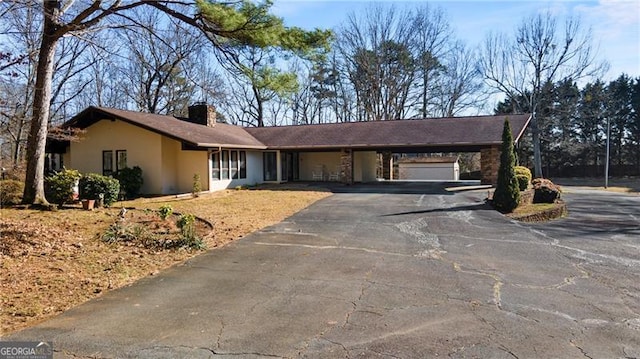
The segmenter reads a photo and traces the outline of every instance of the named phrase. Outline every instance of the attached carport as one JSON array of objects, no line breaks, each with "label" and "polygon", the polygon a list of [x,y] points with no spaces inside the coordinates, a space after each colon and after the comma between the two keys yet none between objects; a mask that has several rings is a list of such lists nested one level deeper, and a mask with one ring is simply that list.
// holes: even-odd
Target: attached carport
[{"label": "attached carport", "polygon": [[[248,128],[247,131],[271,150],[277,150],[284,154],[281,169],[284,173],[289,169],[298,169],[297,175],[290,176],[292,180],[300,179],[300,169],[304,166],[328,166],[320,162],[308,164],[299,162],[301,154],[310,153],[324,153],[327,158],[332,158],[329,168],[335,164],[338,180],[348,185],[362,178],[363,168],[372,166],[368,156],[361,153],[382,153],[382,177],[388,180],[392,179],[392,153],[401,153],[479,152],[481,156],[481,183],[486,184],[496,184],[499,165],[504,121],[509,120],[515,144],[521,138],[531,118],[530,114],[515,115],[477,116],[412,120],[398,120],[323,124],[259,128]],[[372,171],[366,169],[367,174]]]}]

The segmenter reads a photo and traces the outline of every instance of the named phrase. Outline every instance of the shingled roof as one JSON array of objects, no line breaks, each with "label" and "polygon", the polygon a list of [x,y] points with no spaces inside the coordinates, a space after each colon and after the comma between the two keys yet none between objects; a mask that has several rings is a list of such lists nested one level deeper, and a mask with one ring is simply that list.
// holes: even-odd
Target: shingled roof
[{"label": "shingled roof", "polygon": [[509,119],[514,141],[518,141],[532,116],[526,114],[520,115],[480,116],[448,118],[435,118],[416,120],[397,120],[366,122],[359,122],[290,126],[255,128],[245,129],[266,146],[273,149],[291,149],[306,148],[310,149],[365,148],[424,148],[428,147],[449,148],[474,148],[502,144],[501,137],[505,119]]},{"label": "shingled roof", "polygon": [[80,113],[66,123],[63,127],[74,127],[85,128],[100,120],[109,119],[117,119],[198,147],[234,147],[264,149],[267,147],[241,127],[222,123],[218,123],[212,127],[191,123],[173,116],[153,114],[108,108],[91,106]]},{"label": "shingled roof", "polygon": [[336,150],[341,148],[364,149],[390,149],[405,150],[418,149],[448,151],[478,150],[483,147],[502,144],[501,136],[505,118],[509,119],[514,140],[519,141],[530,119],[530,115],[509,115],[444,118],[435,118],[416,120],[398,120],[323,124],[253,128],[246,128],[220,123],[212,127],[191,123],[173,116],[144,113],[139,112],[92,106],[86,109],[67,122],[64,126],[85,128],[100,120],[109,119],[117,119],[175,139],[197,147],[220,147],[293,150]]}]

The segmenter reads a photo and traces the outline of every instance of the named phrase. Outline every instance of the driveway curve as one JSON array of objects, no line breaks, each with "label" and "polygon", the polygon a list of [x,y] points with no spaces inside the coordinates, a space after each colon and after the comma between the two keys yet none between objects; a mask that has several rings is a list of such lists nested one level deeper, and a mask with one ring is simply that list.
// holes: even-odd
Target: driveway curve
[{"label": "driveway curve", "polygon": [[441,356],[452,358],[640,358],[640,196],[576,191],[565,194],[571,212],[567,218],[544,224],[521,224],[505,218],[483,203],[486,191],[448,192],[440,184],[408,184],[336,187],[336,193],[276,225],[257,232],[224,248],[213,250],[169,270],[81,305],[51,320],[1,340],[52,340],[57,356],[105,358],[239,358],[277,357],[282,358],[420,358]]}]

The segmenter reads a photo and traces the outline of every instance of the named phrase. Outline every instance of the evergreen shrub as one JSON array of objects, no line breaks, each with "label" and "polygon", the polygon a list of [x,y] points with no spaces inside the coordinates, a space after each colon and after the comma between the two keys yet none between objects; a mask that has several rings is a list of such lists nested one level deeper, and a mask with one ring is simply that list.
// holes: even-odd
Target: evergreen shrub
[{"label": "evergreen shrub", "polygon": [[79,181],[79,194],[81,199],[89,199],[98,200],[102,197],[103,203],[105,206],[109,206],[116,201],[117,201],[120,190],[120,185],[118,180],[112,177],[103,176],[95,173],[91,173],[82,176]]},{"label": "evergreen shrub", "polygon": [[71,169],[63,169],[63,170],[55,173],[45,178],[45,196],[53,203],[62,206],[63,204],[73,202],[75,193],[74,189],[76,185],[81,177],[81,175],[79,171]]},{"label": "evergreen shrub", "polygon": [[138,197],[141,188],[144,182],[143,180],[142,171],[139,166],[135,166],[132,168],[127,167],[118,171],[116,178],[119,182],[121,191],[123,191],[127,199],[132,199]]},{"label": "evergreen shrub", "polygon": [[7,205],[13,205],[21,203],[22,196],[24,189],[24,185],[21,181],[15,180],[0,180],[0,207]]},{"label": "evergreen shrub", "polygon": [[498,210],[504,213],[510,213],[518,206],[520,197],[520,191],[515,172],[515,158],[513,148],[513,140],[508,119],[505,119],[502,137],[502,143],[500,163],[496,188],[493,195],[493,206]]}]

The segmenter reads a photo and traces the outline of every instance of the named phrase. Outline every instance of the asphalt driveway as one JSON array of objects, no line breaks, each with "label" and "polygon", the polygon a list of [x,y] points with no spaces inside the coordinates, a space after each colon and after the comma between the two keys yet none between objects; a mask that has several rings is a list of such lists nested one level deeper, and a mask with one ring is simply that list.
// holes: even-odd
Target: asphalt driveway
[{"label": "asphalt driveway", "polygon": [[51,340],[60,356],[111,358],[135,357],[154,358],[258,358],[262,357],[311,358],[423,358],[440,356],[458,358],[640,358],[640,196],[573,191],[565,196],[572,212],[568,218],[545,224],[529,225],[509,221],[482,203],[487,191],[448,192],[433,184],[405,184],[393,186],[357,186],[342,190],[277,225],[268,228],[126,288],[109,293],[38,326],[2,339]]}]

